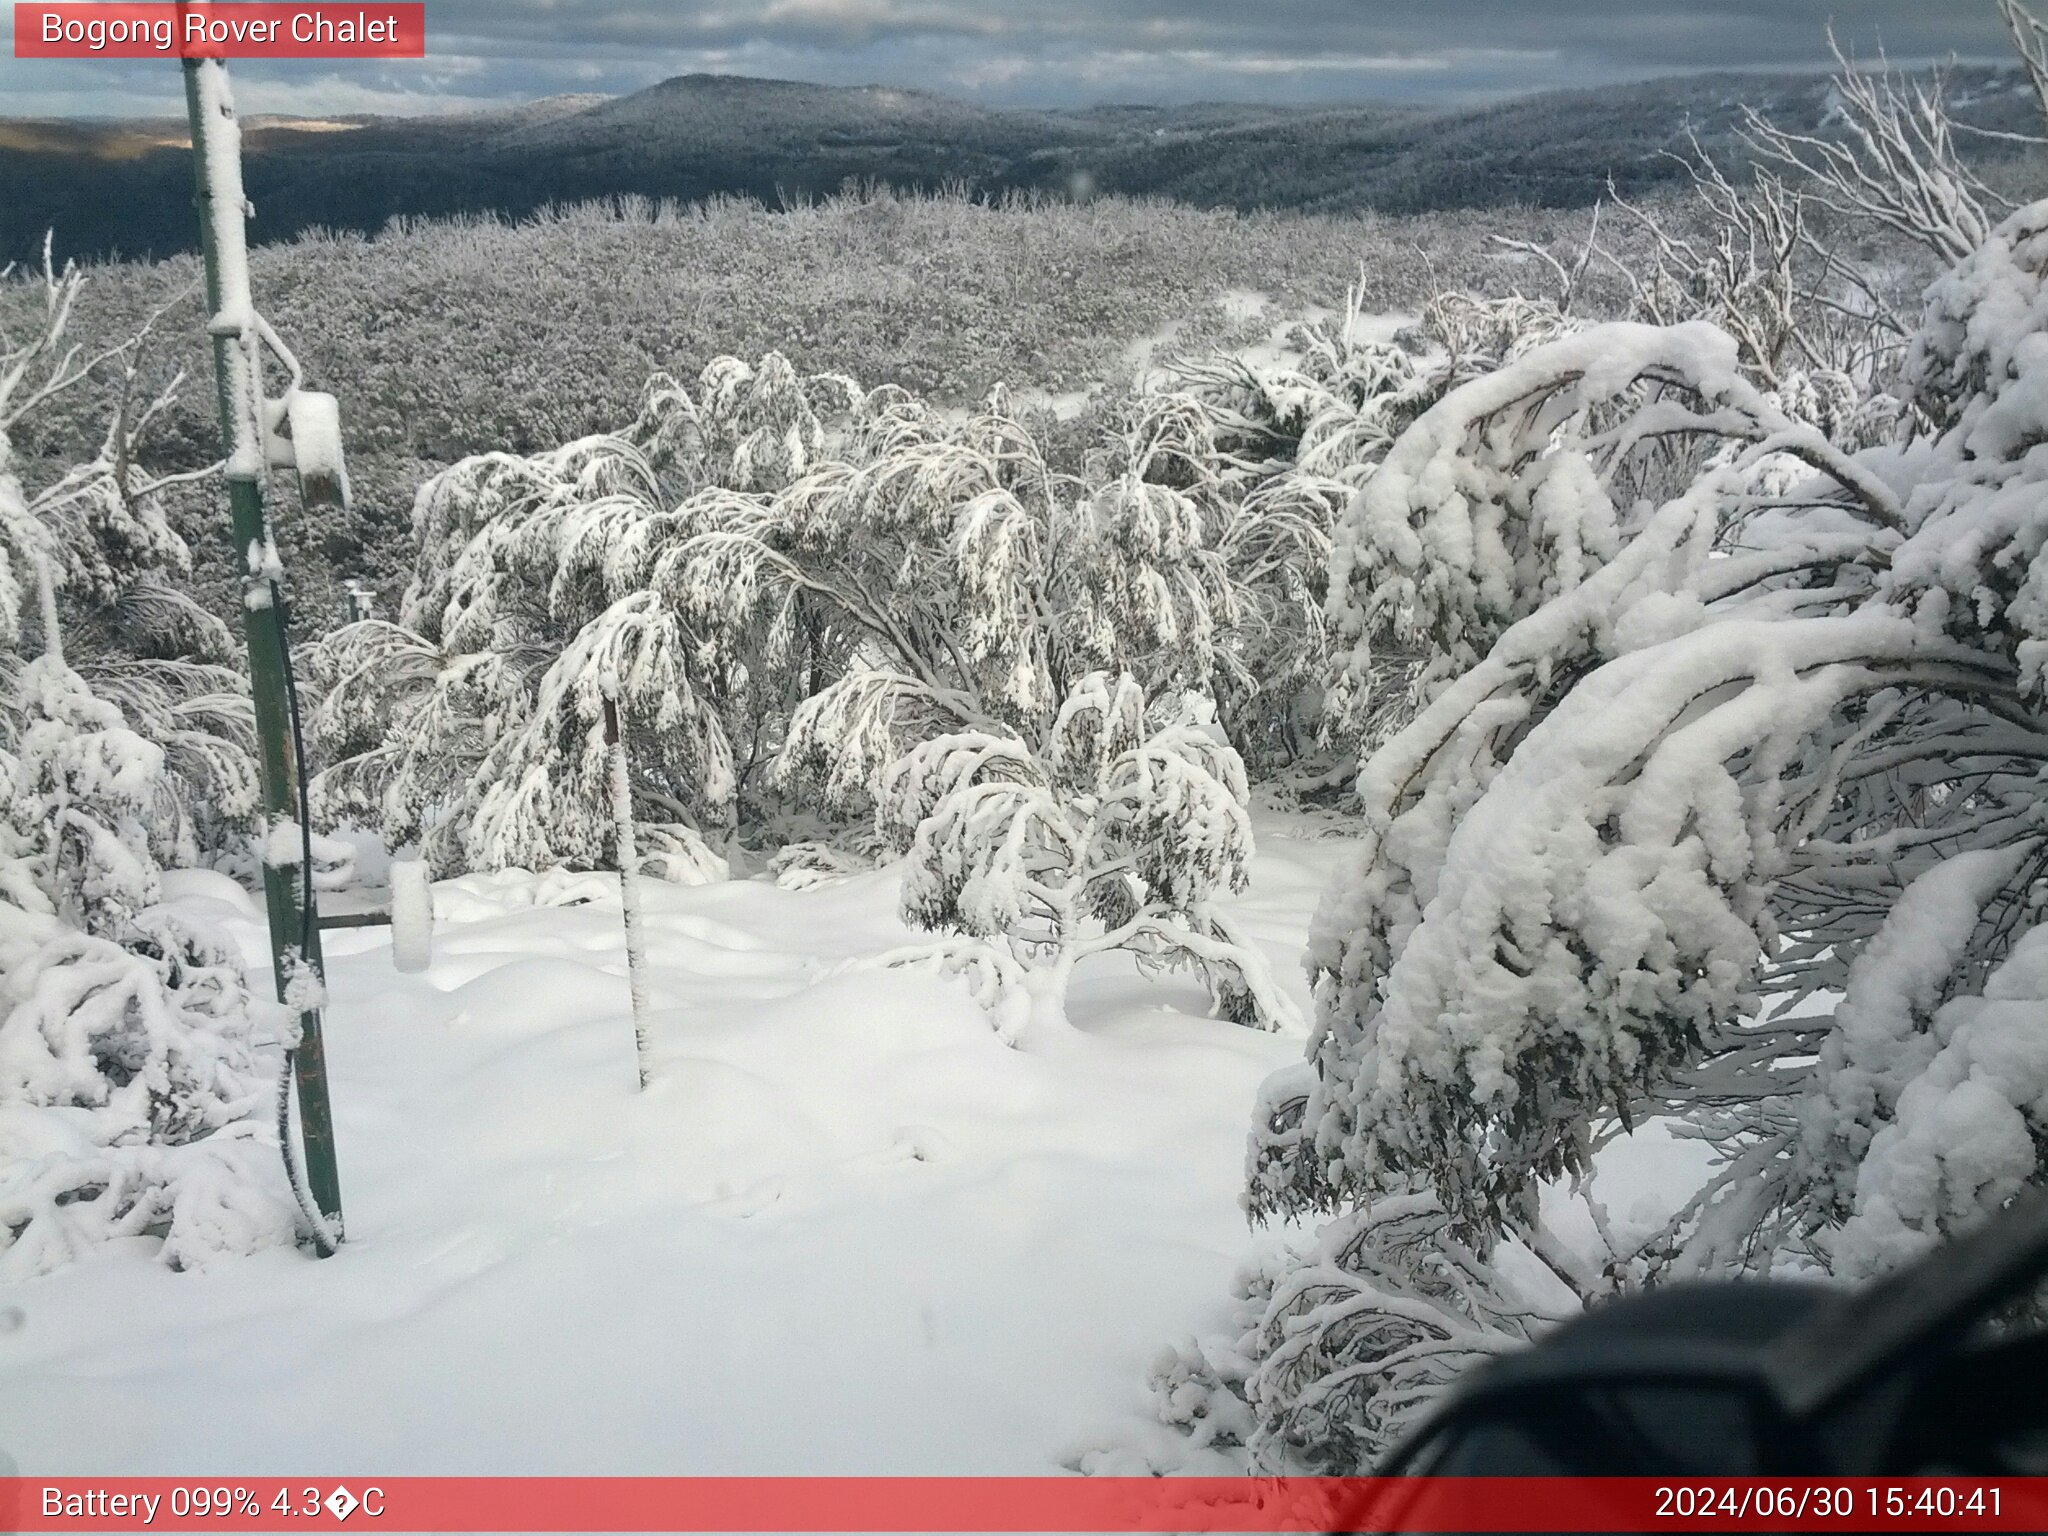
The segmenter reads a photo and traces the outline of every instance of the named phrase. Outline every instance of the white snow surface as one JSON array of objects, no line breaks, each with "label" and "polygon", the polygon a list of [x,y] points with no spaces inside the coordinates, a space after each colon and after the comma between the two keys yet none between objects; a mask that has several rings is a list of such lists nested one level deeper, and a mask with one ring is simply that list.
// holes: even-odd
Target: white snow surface
[{"label": "white snow surface", "polygon": [[[325,1263],[283,1249],[174,1274],[137,1238],[0,1293],[23,1325],[0,1336],[0,1443],[28,1475],[296,1474],[314,1463],[402,1474],[1023,1474],[1059,1472],[1079,1445],[1150,1418],[1144,1371],[1163,1344],[1206,1327],[1251,1243],[1238,1204],[1245,1131],[1256,1085],[1302,1043],[1202,1017],[1207,995],[1193,976],[1148,980],[1110,957],[1076,979],[1067,1031],[1039,1029],[1009,1049],[957,982],[844,965],[902,944],[895,874],[883,871],[790,892],[761,881],[646,889],[656,1083],[637,1093],[616,880],[500,875],[441,884],[434,962],[423,976],[398,975],[383,930],[330,933],[328,1046],[350,1241]],[[1249,893],[1228,907],[1305,1006],[1298,959],[1310,905],[1347,844],[1266,833]],[[175,875],[165,887],[262,954],[261,916],[214,877]]]}]

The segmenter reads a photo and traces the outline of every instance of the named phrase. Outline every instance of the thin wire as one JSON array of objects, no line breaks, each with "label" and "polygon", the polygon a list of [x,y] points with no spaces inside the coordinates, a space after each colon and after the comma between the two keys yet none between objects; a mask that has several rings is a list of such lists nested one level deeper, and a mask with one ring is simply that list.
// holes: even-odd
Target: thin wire
[{"label": "thin wire", "polygon": [[[290,627],[289,608],[280,582],[275,576],[268,578],[271,607],[277,618],[295,773],[301,841],[301,930],[298,957],[300,966],[308,965],[315,929],[315,895],[309,791],[307,785],[307,761],[299,696],[289,637]],[[287,1046],[279,1096],[279,1136],[288,1175],[298,1202],[313,1229],[316,1245],[326,1249],[322,1256],[331,1256],[343,1240],[311,1197],[303,1169],[299,1165],[290,1131],[290,1085],[294,1075],[297,1050],[296,1044]]]}]

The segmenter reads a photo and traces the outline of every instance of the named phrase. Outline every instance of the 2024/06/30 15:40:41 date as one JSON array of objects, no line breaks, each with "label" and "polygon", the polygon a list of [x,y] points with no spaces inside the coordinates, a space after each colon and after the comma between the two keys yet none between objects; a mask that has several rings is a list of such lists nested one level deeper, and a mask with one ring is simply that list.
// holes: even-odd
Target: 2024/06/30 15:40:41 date
[{"label": "2024/06/30 15:40:41 date", "polygon": [[1919,1484],[1911,1485],[1807,1483],[1780,1486],[1664,1485],[1656,1490],[1655,1514],[1662,1519],[1763,1517],[1831,1519],[1867,1518],[1876,1520],[2001,1518],[2003,1511],[2003,1490],[1996,1485]]}]

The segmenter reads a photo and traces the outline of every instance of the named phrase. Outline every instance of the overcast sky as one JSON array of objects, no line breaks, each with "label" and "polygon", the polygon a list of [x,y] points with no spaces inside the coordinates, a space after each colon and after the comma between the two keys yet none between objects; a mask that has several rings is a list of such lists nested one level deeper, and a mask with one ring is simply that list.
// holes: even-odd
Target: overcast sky
[{"label": "overcast sky", "polygon": [[[1711,69],[1785,69],[1823,66],[1828,18],[1860,53],[1883,47],[1898,61],[2001,58],[2004,42],[1992,0],[429,0],[429,56],[424,62],[248,62],[235,70],[244,111],[305,113],[450,111],[564,92],[629,92],[673,75],[701,71],[920,87],[1005,106],[1217,99],[1298,102],[1398,101],[1452,104],[1535,90]],[[181,111],[175,68],[169,63],[14,60],[10,45],[0,59],[0,114],[124,115]],[[11,7],[3,7],[0,30],[12,32]]]}]

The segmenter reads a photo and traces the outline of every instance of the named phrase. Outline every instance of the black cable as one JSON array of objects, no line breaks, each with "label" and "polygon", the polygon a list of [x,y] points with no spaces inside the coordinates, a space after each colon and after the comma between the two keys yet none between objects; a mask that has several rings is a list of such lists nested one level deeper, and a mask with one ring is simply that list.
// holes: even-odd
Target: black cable
[{"label": "black cable", "polygon": [[269,578],[271,600],[278,617],[279,640],[291,736],[302,848],[301,935],[300,951],[302,962],[313,946],[315,929],[315,895],[309,790],[307,784],[307,761],[300,705],[290,641],[290,613],[280,583],[275,576]]},{"label": "black cable", "polygon": [[[301,923],[299,965],[307,965],[316,928],[312,838],[306,752],[301,709],[291,651],[289,608],[278,577],[267,577],[271,605],[276,615],[294,768],[301,847]],[[316,1246],[328,1257],[334,1249],[328,1240],[327,1215],[312,1198],[292,1152],[290,1136],[290,1085],[294,1075],[297,1046],[287,1045],[279,1098],[279,1129],[281,1148],[295,1195],[312,1225]],[[336,1243],[341,1237],[337,1230],[333,1235]]]}]

